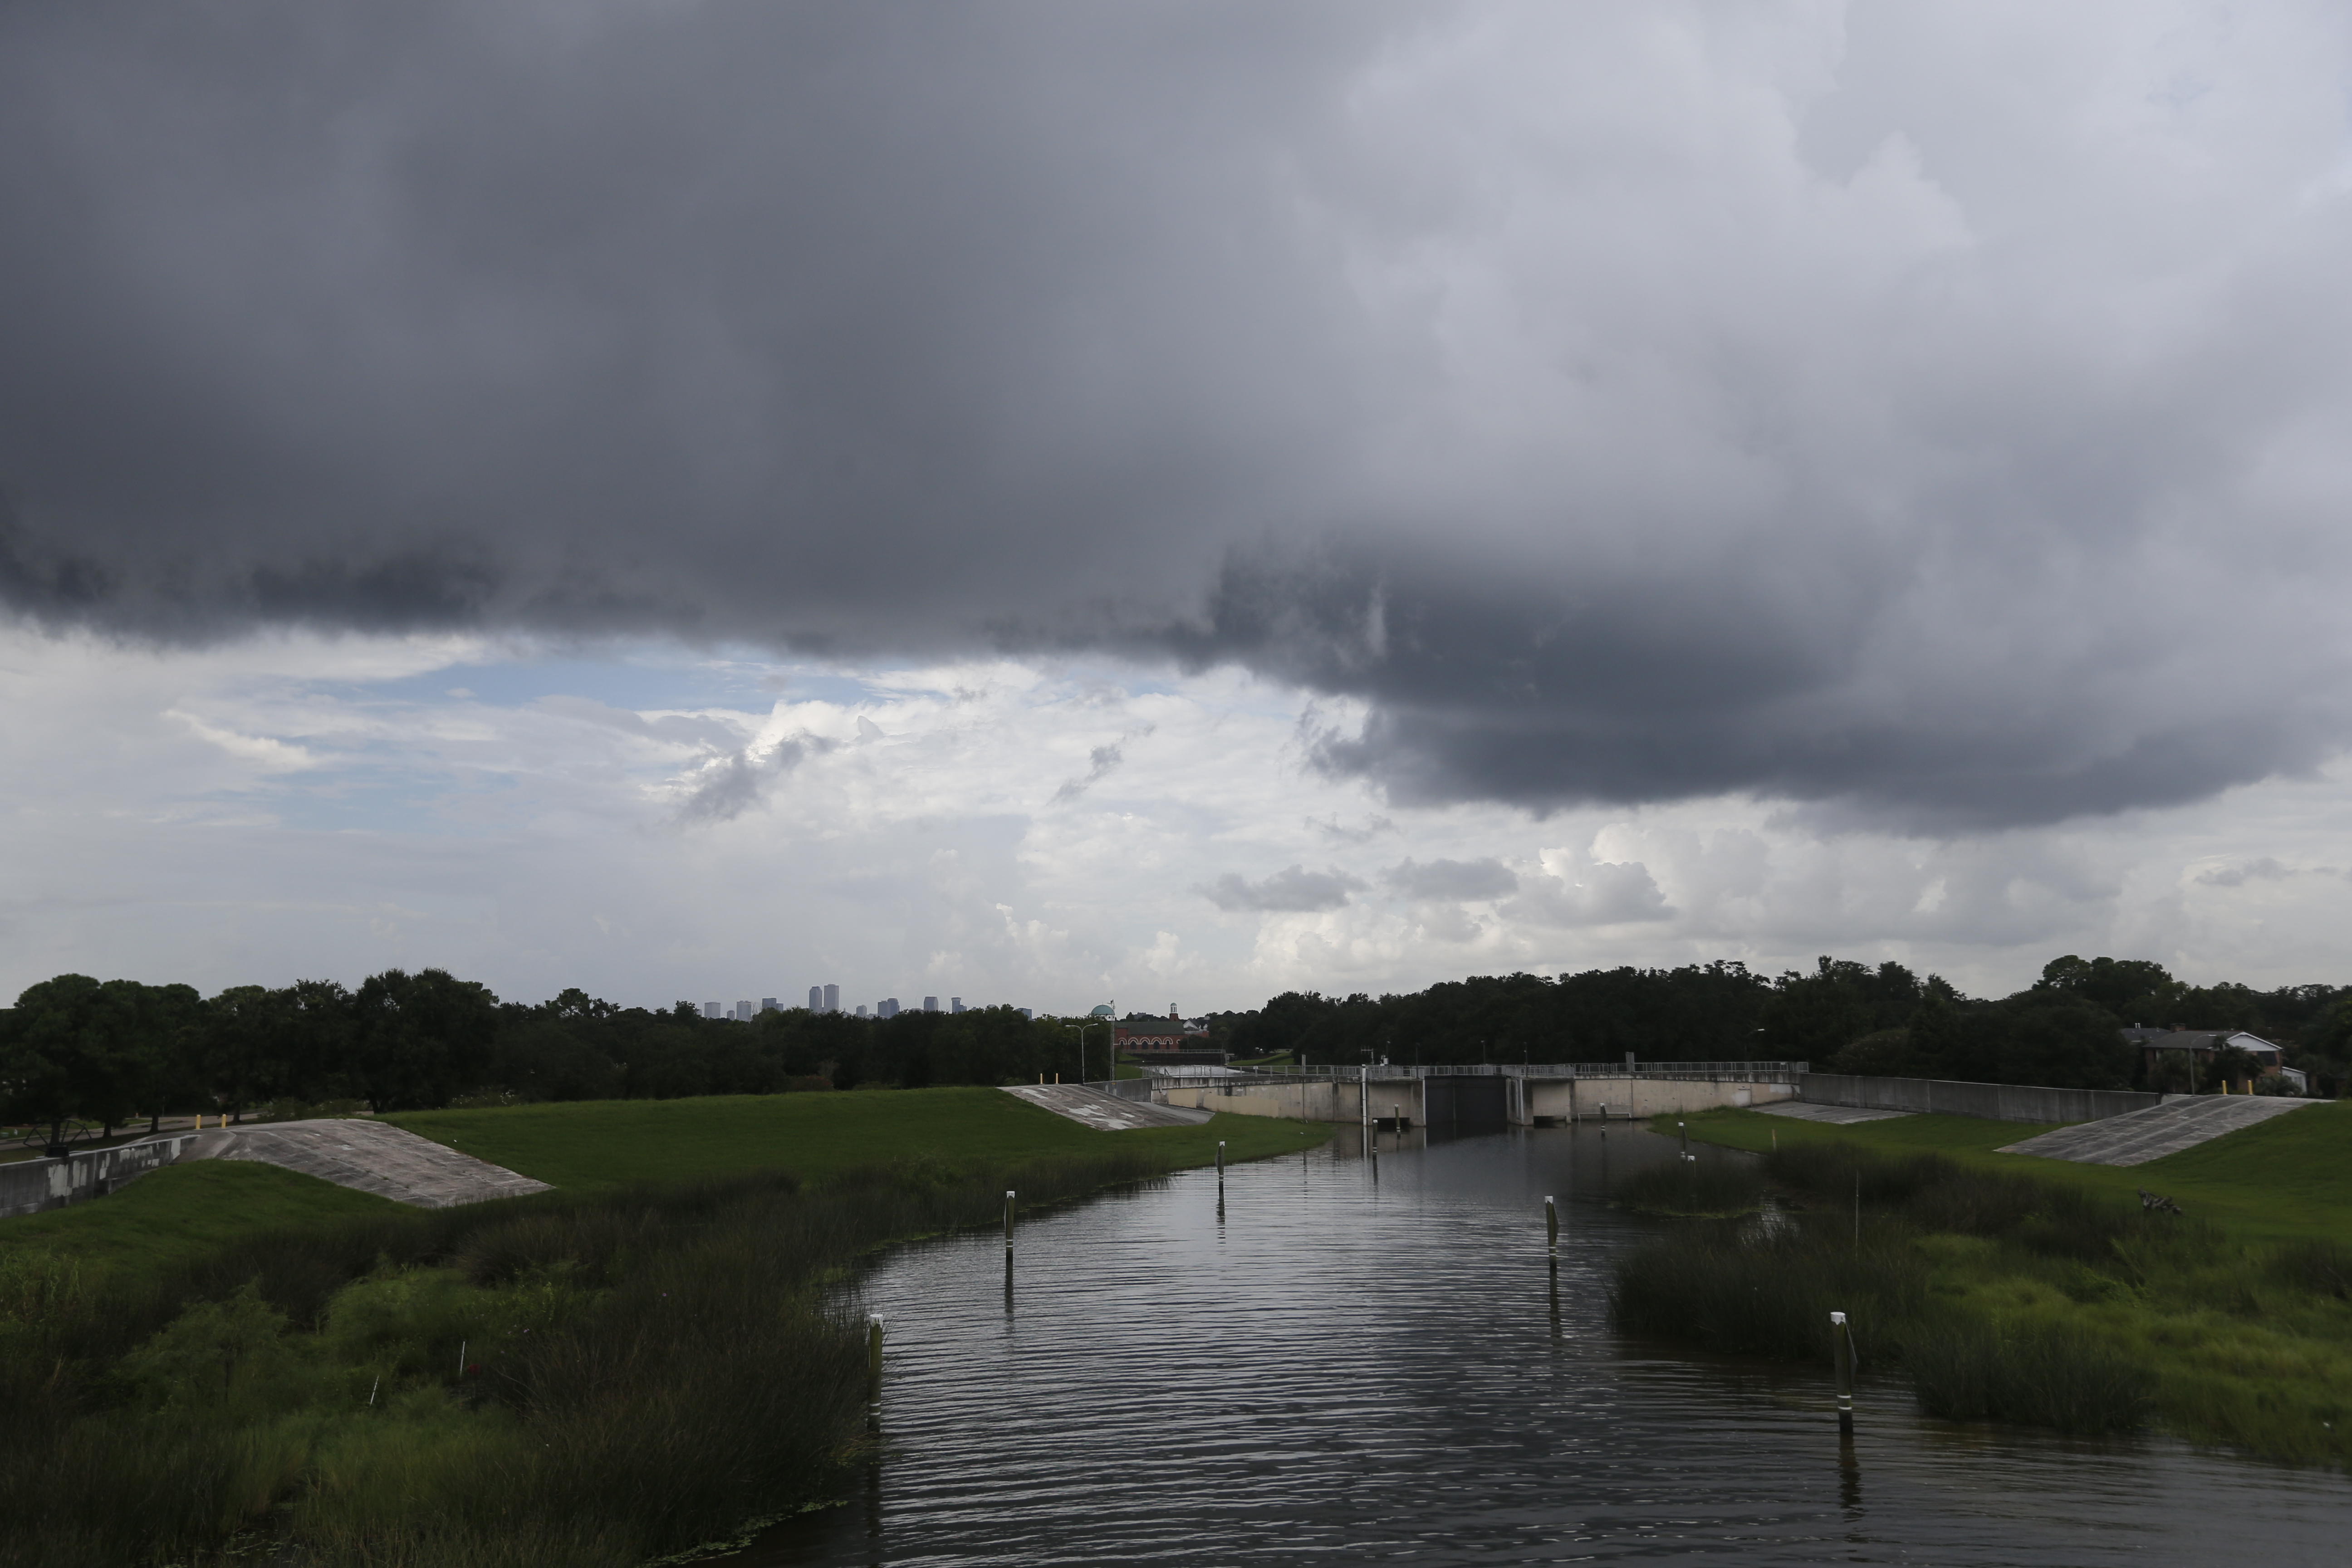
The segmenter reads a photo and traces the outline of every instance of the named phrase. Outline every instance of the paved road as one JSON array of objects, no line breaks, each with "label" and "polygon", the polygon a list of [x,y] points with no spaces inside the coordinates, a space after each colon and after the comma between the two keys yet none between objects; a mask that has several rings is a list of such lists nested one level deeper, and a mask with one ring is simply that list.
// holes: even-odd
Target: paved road
[{"label": "paved road", "polygon": [[1011,1086],[1006,1092],[1098,1131],[1124,1131],[1150,1127],[1195,1125],[1210,1121],[1212,1112],[1126,1100],[1092,1089],[1075,1085]]},{"label": "paved road", "polygon": [[2063,1128],[2005,1147],[2000,1152],[2112,1166],[2134,1166],[2152,1161],[2314,1103],[2295,1098],[2260,1096],[2200,1096],[2182,1098],[2120,1116]]},{"label": "paved road", "polygon": [[441,1207],[550,1190],[547,1184],[484,1162],[389,1124],[353,1118],[244,1125],[221,1132],[206,1131],[184,1158],[257,1161],[276,1164],[340,1184],[418,1206]]}]

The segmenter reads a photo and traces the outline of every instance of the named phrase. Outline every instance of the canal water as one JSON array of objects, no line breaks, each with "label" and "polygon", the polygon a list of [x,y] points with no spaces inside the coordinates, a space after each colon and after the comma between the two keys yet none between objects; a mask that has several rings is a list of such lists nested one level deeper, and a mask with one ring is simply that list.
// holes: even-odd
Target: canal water
[{"label": "canal water", "polygon": [[[1369,1161],[1349,1127],[1328,1148],[1228,1171],[1194,1173],[1033,1217],[1021,1227],[1009,1303],[1001,1237],[986,1233],[905,1249],[877,1267],[865,1286],[866,1306],[887,1319],[888,1352],[879,1419],[889,1450],[853,1505],[785,1526],[732,1562],[749,1568],[847,1568],[851,1565],[1659,1563],[1986,1564],[2340,1564],[2352,1558],[2352,1486],[2337,1475],[2263,1466],[2164,1441],[2098,1443],[1923,1419],[1897,1382],[1864,1384],[1855,1443],[1842,1447],[1823,1373],[1700,1359],[1619,1337],[1606,1321],[1608,1259],[1651,1226],[1608,1205],[1608,1188],[1634,1169],[1677,1157],[1672,1142],[1632,1128],[1589,1125],[1448,1139],[1380,1134]],[[1546,1258],[1541,1201],[1559,1197],[1564,1226],[1556,1277]]]}]

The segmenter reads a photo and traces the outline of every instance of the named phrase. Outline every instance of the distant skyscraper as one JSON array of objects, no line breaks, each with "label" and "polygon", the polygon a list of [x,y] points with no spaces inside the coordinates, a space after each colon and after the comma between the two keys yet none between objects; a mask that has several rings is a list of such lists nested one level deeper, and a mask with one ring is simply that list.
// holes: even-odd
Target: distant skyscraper
[{"label": "distant skyscraper", "polygon": [[939,998],[935,995],[925,996],[923,1003],[923,1011],[929,1013],[936,1013],[940,1010],[939,1004]]},{"label": "distant skyscraper", "polygon": [[723,1016],[722,1004],[715,1001],[708,1001],[703,1004],[703,1012],[706,1018],[715,1020]]},{"label": "distant skyscraper", "polygon": [[839,986],[834,983],[823,985],[822,999],[822,1010],[828,1013],[840,1012],[840,1002]]},{"label": "distant skyscraper", "polygon": [[808,994],[808,1008],[812,1013],[824,1010],[824,988],[820,985],[811,985]]},{"label": "distant skyscraper", "polygon": [[766,997],[761,1000],[760,1011],[763,1013],[781,1011],[779,999],[774,997]]},{"label": "distant skyscraper", "polygon": [[1018,1009],[1024,1020],[1034,1020],[1034,1015],[1032,1009],[1025,1007]]},{"label": "distant skyscraper", "polygon": [[950,1010],[951,1014],[960,1014],[967,1010],[960,996],[950,996]]},{"label": "distant skyscraper", "polygon": [[739,999],[735,1011],[736,1021],[750,1022],[753,1016],[753,1005],[749,999]]},{"label": "distant skyscraper", "polygon": [[899,1012],[899,1003],[896,997],[886,997],[877,1005],[877,1016],[886,1019],[895,1016]]},{"label": "distant skyscraper", "polygon": [[856,1016],[859,1018],[866,1018],[868,1015],[868,1009],[866,1005],[860,1004],[856,1005]]}]

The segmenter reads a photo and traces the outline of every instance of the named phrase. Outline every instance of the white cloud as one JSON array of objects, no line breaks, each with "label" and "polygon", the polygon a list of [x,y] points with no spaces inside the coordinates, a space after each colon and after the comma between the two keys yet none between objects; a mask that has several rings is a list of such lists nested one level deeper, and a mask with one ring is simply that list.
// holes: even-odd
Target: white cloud
[{"label": "white cloud", "polygon": [[[1299,766],[1299,699],[1232,671],[1129,687],[1097,668],[991,664],[866,670],[735,661],[726,668],[648,650],[595,664],[481,645],[272,641],[178,656],[0,635],[0,992],[67,970],[222,985],[443,963],[528,1000],[577,983],[631,1004],[800,993],[830,979],[856,1001],[931,992],[1061,1010],[1130,994],[1192,1010],[1252,1005],[1282,988],[1407,990],[1465,973],[1740,959],[1769,972],[1831,952],[1941,971],[1974,992],[2016,987],[2060,951],[2152,956],[2195,978],[2274,984],[2352,977],[2352,786],[2342,769],[2244,789],[2202,805],[1979,836],[1904,837],[1738,797],[1534,818],[1501,806],[1399,809]],[[1075,800],[1054,797],[1108,743],[1124,753]]]}]

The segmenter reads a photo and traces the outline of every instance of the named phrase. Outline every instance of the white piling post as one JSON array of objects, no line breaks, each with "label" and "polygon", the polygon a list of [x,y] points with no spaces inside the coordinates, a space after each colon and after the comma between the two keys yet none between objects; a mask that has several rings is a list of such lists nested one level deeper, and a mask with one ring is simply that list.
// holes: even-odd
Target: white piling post
[{"label": "white piling post", "polygon": [[1851,1437],[1853,1428],[1853,1388],[1854,1363],[1851,1330],[1845,1311],[1832,1311],[1831,1316],[1833,1342],[1838,1413],[1841,1436]]}]

